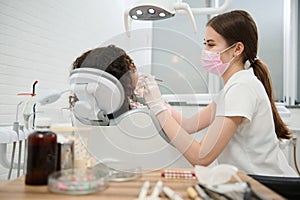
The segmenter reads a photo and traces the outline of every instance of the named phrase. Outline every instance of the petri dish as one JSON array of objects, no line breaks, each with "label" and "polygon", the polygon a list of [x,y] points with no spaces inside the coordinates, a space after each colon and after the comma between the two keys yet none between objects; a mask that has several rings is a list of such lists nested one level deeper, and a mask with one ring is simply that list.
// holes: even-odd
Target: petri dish
[{"label": "petri dish", "polygon": [[97,167],[103,168],[101,167],[106,166],[108,169],[109,177],[109,181],[120,182],[133,180],[141,177],[142,175],[142,169],[139,167],[135,167],[124,162],[115,162],[113,163],[109,163],[102,164],[104,163],[99,163],[95,165],[95,169],[99,168]]},{"label": "petri dish", "polygon": [[98,191],[103,190],[108,187],[109,173],[108,169],[104,167],[99,168],[85,169],[70,169],[58,171],[51,174],[48,178],[48,190],[55,193],[67,194],[76,195],[81,195],[93,193]]}]

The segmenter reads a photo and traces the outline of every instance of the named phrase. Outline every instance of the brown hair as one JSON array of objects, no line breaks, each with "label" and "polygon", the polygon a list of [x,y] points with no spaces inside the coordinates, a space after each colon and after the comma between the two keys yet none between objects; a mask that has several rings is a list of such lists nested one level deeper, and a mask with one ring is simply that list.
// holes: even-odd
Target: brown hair
[{"label": "brown hair", "polygon": [[94,68],[98,69],[103,70],[116,77],[121,83],[124,89],[125,95],[125,99],[124,103],[120,109],[114,113],[112,117],[117,117],[121,114],[131,109],[130,107],[129,98],[134,98],[134,91],[135,87],[133,84],[131,73],[136,70],[136,66],[134,65],[133,61],[129,56],[123,49],[119,48],[114,45],[110,45],[106,47],[101,47],[90,50],[84,53],[76,59],[73,63],[72,67],[73,69],[82,68]]},{"label": "brown hair", "polygon": [[269,98],[272,110],[275,129],[276,134],[278,139],[290,139],[291,137],[289,130],[286,125],[282,120],[279,114],[274,101],[272,85],[271,78],[267,67],[262,61],[257,58],[258,42],[258,37],[257,28],[255,22],[249,13],[241,10],[237,10],[229,12],[214,17],[208,21],[207,25],[213,28],[218,33],[223,36],[229,46],[237,42],[242,42],[244,45],[244,51],[242,57],[244,63],[248,60],[250,63],[250,67],[252,67],[256,76],[262,83]]}]

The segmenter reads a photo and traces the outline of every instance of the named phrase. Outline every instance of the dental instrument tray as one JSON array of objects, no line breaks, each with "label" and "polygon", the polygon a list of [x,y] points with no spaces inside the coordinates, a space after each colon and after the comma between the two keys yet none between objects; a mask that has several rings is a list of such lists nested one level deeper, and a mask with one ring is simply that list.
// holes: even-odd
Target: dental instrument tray
[{"label": "dental instrument tray", "polygon": [[98,168],[96,169],[71,169],[59,171],[52,173],[48,178],[48,187],[49,191],[56,193],[76,195],[90,194],[96,192],[100,190],[104,190],[108,185],[108,178],[109,174],[107,168]]}]

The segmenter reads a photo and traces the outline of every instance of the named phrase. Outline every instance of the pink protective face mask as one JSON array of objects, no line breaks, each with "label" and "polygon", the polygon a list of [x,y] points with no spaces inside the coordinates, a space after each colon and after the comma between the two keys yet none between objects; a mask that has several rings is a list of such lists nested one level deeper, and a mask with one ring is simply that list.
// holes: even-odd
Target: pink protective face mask
[{"label": "pink protective face mask", "polygon": [[221,53],[222,53],[233,47],[237,43],[234,43],[234,44],[220,52],[214,52],[203,49],[202,51],[201,58],[203,68],[210,73],[220,76],[224,75],[223,74],[227,69],[234,58],[234,57],[227,63],[223,63],[221,60]]}]

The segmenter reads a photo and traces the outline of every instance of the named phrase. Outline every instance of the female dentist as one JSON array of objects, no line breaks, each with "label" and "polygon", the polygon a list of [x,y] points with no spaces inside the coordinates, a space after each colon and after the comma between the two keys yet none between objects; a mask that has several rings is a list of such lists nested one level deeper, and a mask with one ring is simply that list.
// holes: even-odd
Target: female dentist
[{"label": "female dentist", "polygon": [[[249,174],[254,174],[278,176],[297,176],[296,172],[291,168],[279,146],[279,140],[291,138],[287,128],[280,117],[274,103],[270,76],[266,65],[257,57],[258,41],[257,26],[248,12],[237,10],[215,16],[207,23],[205,35],[205,47],[201,56],[203,67],[209,72],[220,76],[224,82],[224,87],[208,106],[202,109],[195,115],[187,119],[174,110],[169,108],[161,98],[161,94],[153,76],[145,75],[139,78],[138,87],[144,87],[144,99],[150,109],[154,112],[166,134],[173,144],[185,157],[191,164],[207,166],[217,159],[218,163],[230,164]],[[189,135],[207,127],[207,132],[199,143]],[[250,62],[250,68],[245,67],[246,60]]]}]

